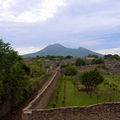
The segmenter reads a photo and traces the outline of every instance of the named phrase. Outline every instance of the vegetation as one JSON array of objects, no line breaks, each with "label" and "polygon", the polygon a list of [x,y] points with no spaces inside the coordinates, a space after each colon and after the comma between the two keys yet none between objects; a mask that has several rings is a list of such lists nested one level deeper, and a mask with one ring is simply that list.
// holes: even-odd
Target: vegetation
[{"label": "vegetation", "polygon": [[109,54],[107,55],[106,56],[105,54],[104,59],[114,59],[119,60],[120,58],[120,56],[116,54],[115,55]]},{"label": "vegetation", "polygon": [[97,69],[94,69],[90,71],[86,71],[80,74],[79,78],[81,83],[82,84],[87,88],[95,88],[96,87],[104,81],[104,78],[103,77]]},{"label": "vegetation", "polygon": [[68,65],[65,69],[65,70],[64,74],[69,76],[73,76],[77,74],[77,70],[74,66],[70,65]]},{"label": "vegetation", "polygon": [[92,64],[104,64],[104,60],[101,58],[96,58],[92,60],[91,63]]},{"label": "vegetation", "polygon": [[29,64],[25,64],[22,58],[18,54],[17,52],[13,50],[9,43],[4,43],[1,39],[0,42],[0,103],[4,103],[8,101],[12,101],[13,106],[16,102],[20,102],[27,98],[30,95],[31,91],[31,86],[34,80],[35,82],[36,78],[42,76],[44,74],[45,76],[45,69],[43,67],[43,61],[37,61],[37,60],[33,63]]},{"label": "vegetation", "polygon": [[69,55],[64,58],[66,59],[70,59],[74,57]]},{"label": "vegetation", "polygon": [[76,63],[76,66],[86,65],[85,61],[83,59],[79,58],[77,59],[75,65]]},{"label": "vegetation", "polygon": [[89,54],[87,57],[99,58],[99,56],[97,55],[93,55]]},{"label": "vegetation", "polygon": [[[102,103],[107,102],[119,102],[120,100],[120,75],[105,75],[103,76],[105,81],[101,84],[98,87],[95,91],[89,92],[78,91],[78,90],[74,85],[72,81],[77,79],[76,78],[76,77],[65,76],[61,76],[58,81],[56,89],[49,103],[47,108],[53,108],[53,105],[56,108],[60,107],[69,106],[86,106],[94,104]],[[109,86],[114,82],[117,86],[115,90],[114,87],[115,85],[112,87]],[[79,82],[79,86],[82,87],[84,86]],[[65,104],[63,104],[64,98],[65,95]],[[56,95],[57,97],[57,103],[56,100]],[[65,93],[64,91],[65,88]],[[107,83],[109,84],[106,84]],[[67,85],[64,85],[65,84]]]}]

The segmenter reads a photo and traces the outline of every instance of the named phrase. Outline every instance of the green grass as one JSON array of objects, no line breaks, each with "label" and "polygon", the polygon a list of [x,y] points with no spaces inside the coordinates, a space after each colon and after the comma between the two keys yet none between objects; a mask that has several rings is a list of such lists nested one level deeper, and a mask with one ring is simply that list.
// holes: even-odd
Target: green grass
[{"label": "green grass", "polygon": [[[120,75],[104,75],[105,81],[106,82],[110,84],[107,84],[107,85],[103,83],[100,85],[98,87],[94,92],[88,92],[90,93],[85,92],[81,92],[77,90],[75,86],[73,85],[72,80],[73,78],[66,76],[62,76],[60,77],[55,91],[49,103],[47,108],[51,108],[56,107],[56,108],[66,106],[86,106],[99,103],[110,102],[116,102],[120,101]],[[114,87],[109,86],[113,83],[117,85],[115,90]],[[65,95],[65,105],[63,105],[64,93]],[[64,84],[66,84],[65,93],[64,90]],[[58,99],[56,103],[56,100],[56,96],[58,96]],[[58,88],[58,86],[60,86],[59,91]],[[57,92],[58,90],[59,92]],[[53,105],[54,103],[54,107]],[[64,82],[65,81],[67,82]]]}]

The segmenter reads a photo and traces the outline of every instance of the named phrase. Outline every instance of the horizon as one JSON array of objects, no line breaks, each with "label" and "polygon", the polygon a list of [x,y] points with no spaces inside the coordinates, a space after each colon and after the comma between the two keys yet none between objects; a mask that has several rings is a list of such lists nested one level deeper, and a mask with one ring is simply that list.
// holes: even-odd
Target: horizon
[{"label": "horizon", "polygon": [[118,0],[109,2],[109,0],[75,0],[77,1],[71,0],[40,0],[42,1],[37,0],[33,0],[29,1],[29,3],[25,0],[0,0],[0,28],[1,26],[0,33],[0,38],[5,42],[9,42],[15,50],[19,52],[20,55],[37,52],[49,45],[57,43],[61,44],[69,48],[76,48],[83,47],[101,54],[116,54],[120,55],[120,31],[119,33],[120,27],[120,14],[119,16],[120,10],[120,1]]}]

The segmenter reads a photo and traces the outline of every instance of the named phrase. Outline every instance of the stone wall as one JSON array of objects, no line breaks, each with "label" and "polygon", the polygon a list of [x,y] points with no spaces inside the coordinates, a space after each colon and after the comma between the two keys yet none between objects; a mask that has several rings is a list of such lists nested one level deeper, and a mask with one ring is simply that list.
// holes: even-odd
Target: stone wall
[{"label": "stone wall", "polygon": [[36,109],[29,109],[26,114],[24,112],[23,116],[23,120],[120,120],[120,103],[104,103],[106,104],[101,104],[85,107],[70,107],[54,109],[42,109],[44,110]]},{"label": "stone wall", "polygon": [[109,60],[105,60],[105,66],[107,67],[110,74],[120,74],[120,60],[114,60],[116,59],[112,60],[108,59]]}]

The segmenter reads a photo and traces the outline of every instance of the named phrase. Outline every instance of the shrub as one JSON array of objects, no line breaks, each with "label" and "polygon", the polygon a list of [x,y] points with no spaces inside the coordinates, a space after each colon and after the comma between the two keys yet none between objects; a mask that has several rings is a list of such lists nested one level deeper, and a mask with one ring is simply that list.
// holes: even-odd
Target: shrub
[{"label": "shrub", "polygon": [[106,56],[105,54],[104,59],[114,59],[119,60],[120,58],[120,56],[116,54],[115,55],[109,54],[107,55]]},{"label": "shrub", "polygon": [[82,84],[87,88],[95,88],[96,87],[104,81],[104,78],[103,77],[97,69],[94,69],[90,71],[86,71],[82,73],[79,77],[81,84]]},{"label": "shrub", "polygon": [[64,58],[66,59],[70,59],[74,57],[69,55]]},{"label": "shrub", "polygon": [[93,59],[91,62],[91,64],[104,64],[104,60],[101,58],[95,58],[97,59]]},{"label": "shrub", "polygon": [[97,55],[92,55],[90,54],[86,57],[90,57],[99,58],[99,56]]},{"label": "shrub", "polygon": [[75,65],[76,63],[76,67],[77,66],[85,65],[86,64],[84,60],[79,58],[78,60],[77,58]]},{"label": "shrub", "polygon": [[65,69],[65,75],[72,76],[76,75],[77,74],[77,70],[74,66],[70,65],[68,65]]}]

